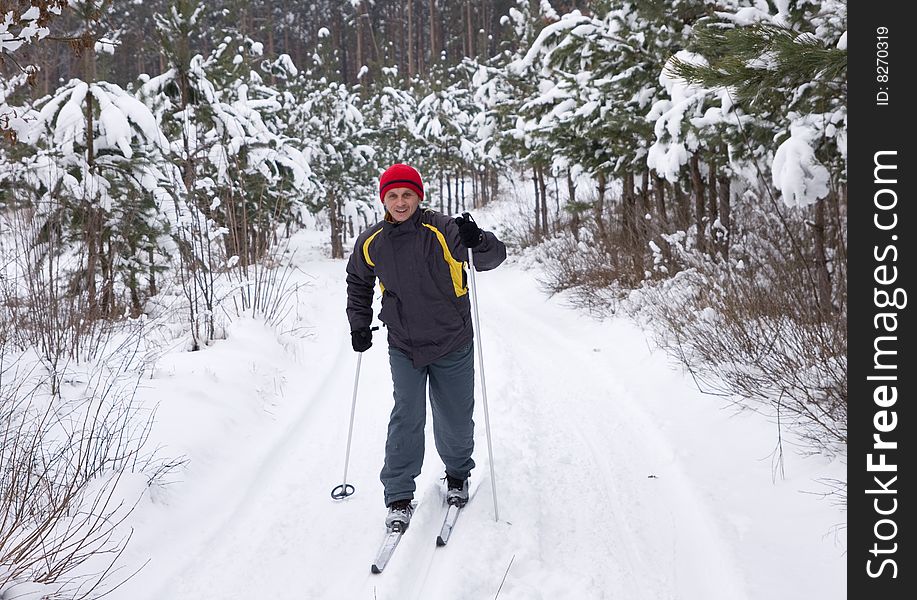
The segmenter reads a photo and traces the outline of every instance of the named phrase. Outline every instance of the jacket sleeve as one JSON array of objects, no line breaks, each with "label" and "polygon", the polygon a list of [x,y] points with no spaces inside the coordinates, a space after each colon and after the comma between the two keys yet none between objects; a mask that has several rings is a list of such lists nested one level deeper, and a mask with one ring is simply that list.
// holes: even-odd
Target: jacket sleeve
[{"label": "jacket sleeve", "polygon": [[371,326],[373,315],[372,311],[373,291],[376,277],[373,268],[367,264],[363,255],[362,246],[366,236],[361,234],[357,240],[353,251],[349,259],[346,270],[347,296],[347,304],[346,311],[351,331]]},{"label": "jacket sleeve", "polygon": [[[500,265],[506,258],[506,245],[491,232],[482,230],[483,240],[473,251],[475,271],[485,271],[493,269]],[[468,261],[468,250],[461,242],[457,225],[453,218],[448,218],[446,225],[446,236],[454,257],[458,260]]]}]

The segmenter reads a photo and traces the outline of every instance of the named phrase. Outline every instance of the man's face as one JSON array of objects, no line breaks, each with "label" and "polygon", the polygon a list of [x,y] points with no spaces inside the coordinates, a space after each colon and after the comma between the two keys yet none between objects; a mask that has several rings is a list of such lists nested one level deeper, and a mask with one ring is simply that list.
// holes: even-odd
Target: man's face
[{"label": "man's face", "polygon": [[385,207],[395,220],[400,223],[411,217],[419,206],[420,198],[413,189],[404,187],[400,187],[390,189],[386,192],[383,199],[383,203]]}]

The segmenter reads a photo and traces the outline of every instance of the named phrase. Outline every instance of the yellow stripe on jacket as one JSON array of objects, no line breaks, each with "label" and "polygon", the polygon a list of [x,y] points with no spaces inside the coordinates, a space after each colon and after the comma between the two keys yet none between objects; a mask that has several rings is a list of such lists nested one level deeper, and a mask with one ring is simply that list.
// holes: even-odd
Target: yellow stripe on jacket
[{"label": "yellow stripe on jacket", "polygon": [[[369,252],[369,247],[374,238],[384,229],[380,227],[381,228],[367,238],[363,245],[363,252],[364,258],[367,264],[371,267],[375,267],[375,263],[371,260]],[[380,290],[383,295],[385,291],[385,287],[380,278],[379,282]]]},{"label": "yellow stripe on jacket", "polygon": [[456,260],[452,256],[445,238],[442,232],[434,226],[423,222],[423,226],[433,231],[443,250],[444,259],[449,267],[456,297],[460,297],[468,293],[467,287],[463,287],[462,283],[463,277],[463,263]]}]

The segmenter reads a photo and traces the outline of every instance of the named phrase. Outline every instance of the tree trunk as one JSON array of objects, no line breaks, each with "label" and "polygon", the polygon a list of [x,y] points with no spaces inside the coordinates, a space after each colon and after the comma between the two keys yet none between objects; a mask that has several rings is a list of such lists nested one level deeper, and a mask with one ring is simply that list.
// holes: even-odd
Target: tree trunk
[{"label": "tree trunk", "polygon": [[[338,218],[341,228],[342,254],[343,256],[343,248],[346,247],[348,241],[347,232],[347,220],[344,214],[344,202],[342,201],[337,202],[338,208]],[[263,250],[259,257],[265,255],[270,244],[265,242]]]},{"label": "tree trunk", "polygon": [[832,236],[832,244],[836,254],[836,263],[845,265],[847,262],[847,247],[845,238],[846,226],[847,185],[838,185],[830,191],[828,198],[831,209],[833,235]]},{"label": "tree trunk", "polygon": [[534,193],[534,237],[536,242],[540,241],[541,235],[540,214],[541,216],[538,177],[538,166],[533,165],[532,177]]},{"label": "tree trunk", "polygon": [[[88,297],[90,318],[93,319],[97,317],[99,312],[96,284],[96,271],[99,253],[101,221],[99,210],[94,197],[88,197],[89,192],[88,183],[84,181],[84,192],[87,196],[82,199],[85,204],[87,217],[86,224],[87,257],[86,284]],[[94,170],[94,129],[93,96],[91,91],[87,91],[86,97],[86,159],[88,167],[87,174],[91,174]]]},{"label": "tree trunk", "polygon": [[498,191],[497,168],[490,167],[485,169],[484,174],[483,186],[486,190],[484,194],[485,202],[490,202],[497,196]]},{"label": "tree trunk", "polygon": [[480,9],[478,12],[479,18],[479,39],[478,43],[479,53],[488,53],[492,44],[492,40],[490,38],[491,29],[489,16],[490,2],[481,2]]},{"label": "tree trunk", "polygon": [[644,241],[652,237],[648,230],[652,227],[653,230],[657,229],[654,221],[646,219],[648,215],[652,218],[652,212],[650,199],[649,180],[649,170],[642,172],[641,181],[640,200],[641,214],[636,215],[635,225],[638,225],[636,230],[641,247]]},{"label": "tree trunk", "polygon": [[[94,319],[99,316],[99,309],[96,285],[96,271],[99,258],[103,220],[95,197],[83,197],[87,207],[87,268],[86,279],[89,305],[90,318]],[[95,170],[94,137],[94,117],[93,96],[90,89],[85,96],[86,126],[86,149],[87,173],[92,174]],[[84,79],[89,85],[95,81],[96,73],[96,64],[95,53],[89,49],[83,49],[83,63]],[[84,185],[84,193],[89,194],[88,185]]]},{"label": "tree trunk", "polygon": [[471,175],[471,182],[472,208],[474,209],[478,208],[479,204],[480,193],[479,176],[478,169],[472,168],[470,173]]},{"label": "tree trunk", "polygon": [[338,202],[335,194],[332,191],[328,196],[327,204],[331,229],[331,240],[332,258],[344,258],[342,235],[343,227],[339,214]]},{"label": "tree trunk", "polygon": [[696,248],[703,253],[706,249],[705,234],[706,217],[705,219],[705,201],[706,193],[699,165],[699,157],[694,153],[689,161],[694,198],[695,212],[696,240]]},{"label": "tree trunk", "polygon": [[[460,187],[461,209],[463,212],[467,210],[466,206],[465,185],[466,183],[465,178],[466,180],[464,169],[460,170]],[[473,171],[472,173],[472,189],[473,187]]]},{"label": "tree trunk", "polygon": [[707,212],[709,217],[711,245],[709,252],[714,255],[721,246],[722,240],[722,233],[719,222],[718,205],[717,183],[716,164],[711,160],[708,169],[707,189],[708,205]]},{"label": "tree trunk", "polygon": [[158,294],[158,290],[156,278],[155,265],[155,256],[154,251],[152,248],[148,250],[149,268],[149,275],[148,273],[149,284],[148,288],[150,297]]},{"label": "tree trunk", "polygon": [[631,255],[633,271],[637,281],[642,279],[644,270],[643,263],[643,252],[640,237],[641,226],[637,222],[639,218],[637,208],[637,201],[635,187],[635,179],[633,173],[628,170],[623,176],[623,204],[622,211],[623,229],[626,251]]},{"label": "tree trunk", "polygon": [[435,64],[438,60],[438,42],[436,34],[436,0],[429,0],[429,27],[430,53],[429,64]]},{"label": "tree trunk", "polygon": [[546,184],[544,176],[544,168],[542,165],[538,170],[538,178],[539,192],[541,199],[541,204],[542,224],[543,234],[546,238],[550,236],[550,231],[546,193]]},{"label": "tree trunk", "polygon": [[[249,232],[253,229],[249,221],[250,216],[246,205],[244,197],[237,198],[233,197],[237,205],[242,218],[240,226],[239,239],[242,240],[242,248],[240,248],[240,254],[245,266],[251,265],[254,261],[254,253],[252,239]],[[206,239],[206,235],[203,239]]]},{"label": "tree trunk", "polygon": [[[194,196],[195,171],[191,148],[197,144],[190,139],[190,127],[182,127],[183,152],[180,160],[187,206],[191,213],[192,222],[190,233],[183,228],[179,230],[181,238],[180,253],[181,262],[179,272],[189,311],[188,317],[192,338],[192,351],[196,351],[210,338],[200,334],[201,323],[199,318],[201,295],[207,295],[205,280],[199,279],[200,263],[204,256],[202,246],[199,250],[196,245],[201,243],[201,236],[194,224],[196,203]],[[191,101],[191,89],[189,76],[190,54],[189,40],[184,36],[177,41],[176,59],[178,66],[179,89],[180,93],[179,106],[180,111],[186,111]],[[227,244],[230,236],[226,236]],[[225,203],[227,199],[220,198]]]},{"label": "tree trunk", "polygon": [[677,230],[685,230],[690,224],[690,214],[691,210],[688,196],[684,191],[679,180],[673,183],[673,189],[676,207]]},{"label": "tree trunk", "polygon": [[109,228],[103,228],[100,239],[99,248],[99,261],[102,284],[100,304],[100,316],[105,317],[109,317],[115,313],[114,287],[114,250],[111,239]]},{"label": "tree trunk", "polygon": [[470,57],[475,57],[474,42],[474,27],[472,17],[471,4],[471,0],[466,0],[465,5],[467,44],[465,51],[465,56]]},{"label": "tree trunk", "polygon": [[265,20],[266,20],[266,27],[265,27],[267,38],[267,56],[272,57],[278,56],[275,50],[274,33],[275,27],[273,21],[272,14],[273,14],[270,8],[268,8]]},{"label": "tree trunk", "polygon": [[137,272],[134,268],[129,269],[128,286],[131,305],[131,318],[135,318],[139,317],[142,311],[138,287]]},{"label": "tree trunk", "polygon": [[633,173],[627,172],[623,174],[622,183],[621,227],[621,229],[624,246],[629,250],[630,246],[634,244],[633,214],[635,210],[633,199]]},{"label": "tree trunk", "polygon": [[560,216],[560,211],[559,188],[558,179],[556,175],[552,175],[552,179],[554,184],[555,198],[554,229],[556,234],[558,227],[561,221]]},{"label": "tree trunk", "polygon": [[355,72],[359,73],[365,62],[364,58],[363,37],[363,27],[364,25],[362,17],[362,0],[355,8],[356,15],[355,16],[356,24],[355,31],[356,41],[355,50],[356,54],[355,59]]},{"label": "tree trunk", "polygon": [[830,192],[828,197],[832,211],[833,230],[832,234],[832,245],[834,249],[834,282],[838,289],[834,291],[837,296],[836,306],[846,306],[847,302],[846,297],[847,292],[848,264],[846,237],[847,228],[846,223],[847,191],[847,186],[842,184],[837,186]]},{"label": "tree trunk", "polygon": [[439,171],[439,212],[443,213],[445,208],[443,203],[445,194],[444,193],[444,179],[442,168]]},{"label": "tree trunk", "polygon": [[358,18],[363,22],[363,31],[368,37],[370,42],[369,47],[371,55],[371,62],[375,67],[381,64],[380,50],[376,41],[373,23],[366,3],[361,2],[359,8],[359,13]]},{"label": "tree trunk", "polygon": [[605,194],[607,187],[607,182],[605,173],[601,171],[596,174],[597,180],[597,198],[593,210],[593,215],[597,229],[599,238],[602,244],[608,243],[608,233],[604,218],[604,208]]},{"label": "tree trunk", "polygon": [[408,70],[408,79],[413,78],[416,71],[415,58],[414,29],[413,12],[414,14],[413,0],[407,0],[406,8],[407,26],[407,33],[406,37],[407,49],[406,47]]},{"label": "tree trunk", "polygon": [[566,173],[566,179],[568,195],[568,204],[576,204],[576,186],[574,181],[572,177],[572,172],[568,169]]},{"label": "tree trunk", "polygon": [[568,191],[568,204],[572,210],[570,210],[571,216],[570,228],[575,240],[579,243],[580,212],[576,207],[576,188],[572,176],[571,171],[567,169],[566,180]]},{"label": "tree trunk", "polygon": [[422,75],[426,74],[425,48],[425,44],[429,41],[427,36],[423,34],[425,33],[422,23],[422,10],[416,8],[417,14],[415,30],[415,44],[416,70],[417,74]]},{"label": "tree trunk", "polygon": [[[293,48],[291,48],[289,37],[291,27],[284,26],[282,30],[283,34],[282,45],[283,43],[283,52],[293,56]],[[281,14],[286,15],[290,14],[289,5],[288,0],[284,0]],[[297,65],[302,63],[293,63]]]},{"label": "tree trunk", "polygon": [[[341,78],[342,82],[346,84],[351,84],[350,76],[349,63],[350,51],[349,53],[350,44],[348,43],[346,30],[343,21],[343,16],[341,11],[334,11],[334,18],[332,21],[332,26],[331,45],[337,44],[338,50]],[[359,64],[359,57],[357,61]]]},{"label": "tree trunk", "polygon": [[814,231],[816,274],[818,288],[817,293],[818,306],[823,315],[829,314],[832,309],[832,289],[831,278],[828,268],[826,249],[826,236],[825,199],[820,199],[815,204],[815,218]]},{"label": "tree trunk", "polygon": [[654,173],[653,176],[653,187],[657,210],[661,222],[660,227],[663,231],[667,230],[668,223],[669,219],[668,218],[665,194],[665,180]]},{"label": "tree trunk", "polygon": [[728,259],[731,233],[732,229],[731,222],[731,182],[728,175],[722,174],[718,176],[718,183],[717,187],[719,206],[719,215],[720,223],[722,227],[721,232],[720,247],[723,257]]}]

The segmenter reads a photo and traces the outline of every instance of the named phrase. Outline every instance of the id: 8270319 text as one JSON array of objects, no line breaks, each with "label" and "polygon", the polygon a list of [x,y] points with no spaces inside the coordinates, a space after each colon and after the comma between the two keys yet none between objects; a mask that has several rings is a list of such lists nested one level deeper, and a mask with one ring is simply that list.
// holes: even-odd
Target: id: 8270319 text
[{"label": "id: 8270319 text", "polygon": [[889,29],[883,25],[876,28],[876,81],[879,85],[876,95],[876,106],[887,106],[889,102],[889,91],[890,87],[889,70]]}]

